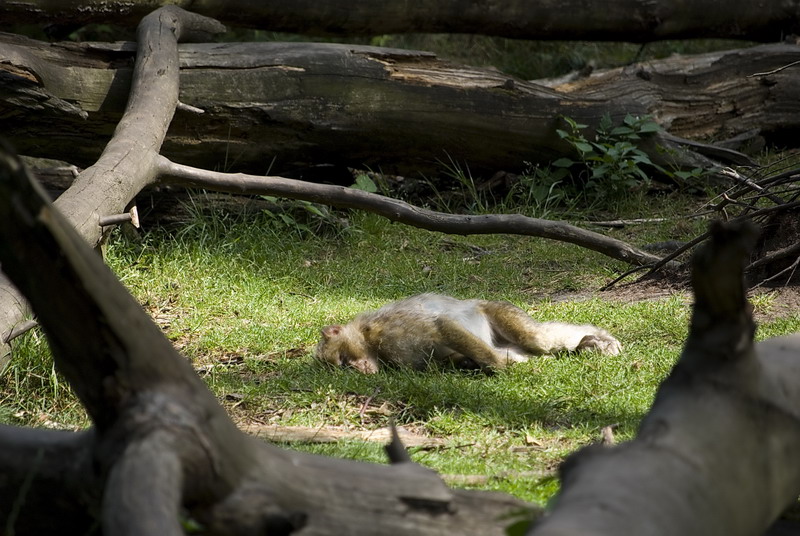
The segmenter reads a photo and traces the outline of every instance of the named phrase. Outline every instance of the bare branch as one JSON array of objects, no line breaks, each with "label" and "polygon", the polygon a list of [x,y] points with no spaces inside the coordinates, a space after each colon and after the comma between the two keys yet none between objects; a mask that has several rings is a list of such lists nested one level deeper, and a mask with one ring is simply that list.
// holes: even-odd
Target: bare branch
[{"label": "bare branch", "polygon": [[166,184],[203,188],[232,193],[268,195],[305,200],[338,207],[365,210],[402,223],[429,230],[452,234],[515,234],[541,237],[576,244],[633,265],[641,265],[658,262],[661,258],[641,250],[621,241],[562,222],[532,218],[516,214],[464,216],[443,213],[421,208],[395,199],[355,189],[338,186],[316,184],[280,177],[264,177],[242,174],[230,174],[198,169],[174,163],[163,157],[159,159],[159,181]]}]

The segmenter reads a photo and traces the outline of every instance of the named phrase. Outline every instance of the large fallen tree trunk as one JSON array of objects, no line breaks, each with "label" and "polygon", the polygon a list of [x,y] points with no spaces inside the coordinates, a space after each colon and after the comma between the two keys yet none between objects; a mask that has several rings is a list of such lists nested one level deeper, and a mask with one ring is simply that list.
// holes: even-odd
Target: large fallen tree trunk
[{"label": "large fallen tree trunk", "polygon": [[[776,137],[799,127],[800,105],[795,97],[800,82],[799,69],[779,69],[800,59],[800,46],[770,45],[741,50],[638,64],[555,90],[488,70],[449,65],[429,53],[349,45],[294,43],[184,44],[181,46],[181,101],[205,111],[200,115],[184,109],[175,115],[161,153],[173,160],[211,169],[244,171],[259,174],[280,172],[310,163],[327,163],[406,174],[441,172],[443,160],[467,164],[473,172],[521,171],[528,162],[549,162],[574,150],[556,134],[562,115],[593,126],[607,113],[618,123],[628,114],[651,114],[673,136],[726,138],[754,130]],[[48,44],[0,33],[0,72],[4,80],[0,109],[8,135],[22,154],[62,159],[83,166],[94,162],[122,114],[135,50],[131,44]],[[708,165],[697,153],[703,149],[681,152],[673,137],[657,135],[650,139],[650,158],[665,165]]]},{"label": "large fallen tree trunk", "polygon": [[[230,24],[288,32],[312,34],[359,34],[370,35],[413,32],[436,32],[471,33],[530,39],[608,40],[638,42],[685,38],[740,38],[753,40],[776,41],[786,35],[799,33],[798,14],[800,3],[795,0],[760,3],[744,0],[731,0],[721,5],[720,0],[698,0],[691,2],[676,0],[620,0],[591,4],[583,0],[553,1],[502,0],[489,3],[469,0],[417,0],[393,3],[378,0],[266,1],[262,2],[210,0],[199,2],[184,0],[169,2]],[[18,0],[0,4],[0,18],[6,23],[27,23],[66,27],[62,32],[79,25],[90,23],[136,24],[148,12],[167,1],[83,0],[62,4],[48,0]]]}]

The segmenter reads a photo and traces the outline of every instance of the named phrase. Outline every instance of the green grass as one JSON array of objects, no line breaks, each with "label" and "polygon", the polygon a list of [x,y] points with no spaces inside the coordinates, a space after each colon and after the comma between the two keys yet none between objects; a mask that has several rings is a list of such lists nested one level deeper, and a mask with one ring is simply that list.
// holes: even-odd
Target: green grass
[{"label": "green grass", "polygon": [[[618,302],[590,293],[627,267],[575,246],[525,236],[447,236],[393,224],[372,215],[348,213],[349,225],[316,236],[261,212],[238,216],[197,210],[193,220],[176,229],[153,228],[136,242],[115,234],[108,248],[107,262],[183,354],[208,373],[203,377],[234,418],[278,425],[335,426],[370,430],[387,426],[391,418],[411,431],[445,439],[444,448],[411,449],[413,459],[443,473],[455,475],[493,475],[534,471],[549,474],[568,453],[599,438],[601,428],[614,423],[618,439],[631,438],[657,387],[678,356],[687,332],[690,297],[684,293],[650,301]],[[537,358],[490,376],[475,372],[386,370],[372,376],[327,368],[313,361],[311,353],[322,325],[348,320],[358,312],[425,290],[458,296],[511,300],[539,319],[597,323],[613,332],[626,347],[620,356],[589,354]],[[13,364],[0,379],[0,421],[36,426],[87,426],[82,408],[54,372],[42,337],[35,331],[16,342]],[[498,478],[480,487],[506,491],[530,500],[546,502],[558,488],[554,479],[529,476]],[[701,224],[676,222],[608,232],[636,243],[685,238]],[[347,440],[336,445],[294,445],[290,448],[385,463],[381,444]],[[630,217],[679,213],[695,202],[691,198],[641,199],[614,207]],[[760,337],[798,330],[800,318],[781,318],[761,328]],[[758,307],[770,308],[771,297],[759,298]],[[565,302],[551,297],[578,292]]]}]

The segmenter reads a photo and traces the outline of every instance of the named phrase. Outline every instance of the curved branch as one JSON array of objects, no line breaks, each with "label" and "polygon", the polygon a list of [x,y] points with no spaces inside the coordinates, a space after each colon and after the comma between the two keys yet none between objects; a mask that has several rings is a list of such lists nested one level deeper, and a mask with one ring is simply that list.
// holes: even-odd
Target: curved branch
[{"label": "curved branch", "polygon": [[209,171],[174,163],[162,156],[159,160],[159,181],[166,184],[203,188],[230,193],[268,195],[305,200],[337,207],[359,209],[380,215],[390,220],[433,231],[451,234],[469,235],[474,234],[515,234],[541,237],[570,243],[596,251],[614,259],[635,265],[643,265],[658,262],[660,258],[616,239],[562,222],[527,217],[519,214],[484,215],[453,215],[421,208],[402,201],[356,189],[337,186],[316,184],[280,177],[263,177],[237,173],[233,174]]}]

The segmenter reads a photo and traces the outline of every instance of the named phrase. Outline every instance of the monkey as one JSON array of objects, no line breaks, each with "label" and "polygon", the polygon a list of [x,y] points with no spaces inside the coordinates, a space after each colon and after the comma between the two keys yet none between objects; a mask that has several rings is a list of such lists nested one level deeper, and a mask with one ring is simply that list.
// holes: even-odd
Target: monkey
[{"label": "monkey", "polygon": [[426,293],[390,303],[377,310],[359,314],[350,323],[325,326],[321,331],[321,337],[314,354],[318,361],[341,367],[351,367],[365,374],[377,373],[381,364],[405,365],[418,370],[425,369],[430,363],[445,364],[450,363],[460,368],[478,368],[487,372],[504,368],[513,363],[527,361],[529,356],[564,351],[596,350],[604,354],[618,355],[622,348],[620,342],[604,329],[589,324],[579,325],[556,322],[537,322],[521,309],[509,302],[473,299],[461,300],[445,295]]}]

